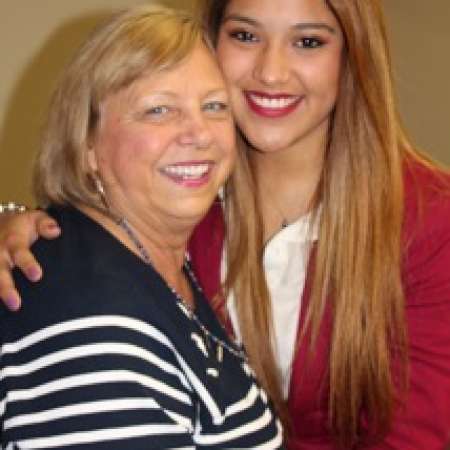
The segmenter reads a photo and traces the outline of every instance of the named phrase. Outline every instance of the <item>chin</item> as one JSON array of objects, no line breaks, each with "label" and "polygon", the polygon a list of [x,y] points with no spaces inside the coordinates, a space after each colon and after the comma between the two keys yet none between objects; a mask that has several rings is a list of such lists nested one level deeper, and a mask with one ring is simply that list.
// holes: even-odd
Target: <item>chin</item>
[{"label": "chin", "polygon": [[271,136],[267,137],[261,136],[255,136],[254,140],[249,137],[248,142],[252,148],[262,153],[272,153],[276,152],[281,151],[289,146],[289,143],[285,141],[278,136]]},{"label": "chin", "polygon": [[245,140],[251,148],[263,153],[279,151],[289,146],[290,140],[286,139],[286,135],[288,132],[285,128],[283,133],[279,126],[277,130],[270,130],[268,126],[265,127],[242,127],[241,133]]},{"label": "chin", "polygon": [[181,219],[185,219],[187,221],[191,221],[195,224],[201,221],[207,213],[211,206],[215,198],[208,199],[208,201],[199,201],[198,199],[191,201],[187,200],[179,207],[174,215],[175,215]]}]

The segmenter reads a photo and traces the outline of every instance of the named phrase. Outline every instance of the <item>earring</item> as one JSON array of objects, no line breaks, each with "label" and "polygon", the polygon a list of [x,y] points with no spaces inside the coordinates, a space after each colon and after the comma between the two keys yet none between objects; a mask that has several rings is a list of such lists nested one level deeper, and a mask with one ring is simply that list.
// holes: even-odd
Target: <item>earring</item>
[{"label": "earring", "polygon": [[97,172],[96,172],[90,175],[96,191],[101,200],[101,201],[106,208],[109,208],[106,196],[106,194],[103,183]]},{"label": "earring", "polygon": [[94,181],[96,189],[100,197],[103,199],[105,198],[105,192],[103,184],[101,180],[97,175],[94,176]]}]

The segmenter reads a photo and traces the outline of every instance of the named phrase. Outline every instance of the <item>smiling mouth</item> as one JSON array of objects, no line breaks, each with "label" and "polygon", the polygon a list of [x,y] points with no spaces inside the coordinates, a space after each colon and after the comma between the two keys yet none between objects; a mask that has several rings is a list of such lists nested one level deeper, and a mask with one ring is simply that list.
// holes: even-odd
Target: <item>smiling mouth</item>
[{"label": "smiling mouth", "polygon": [[166,174],[184,178],[192,179],[199,178],[207,174],[211,168],[211,164],[205,163],[206,164],[190,165],[180,165],[167,166],[162,169]]},{"label": "smiling mouth", "polygon": [[277,97],[271,97],[261,96],[251,93],[250,92],[249,96],[252,101],[259,106],[265,108],[278,109],[282,109],[287,107],[293,104],[298,101],[300,97],[296,96]]},{"label": "smiling mouth", "polygon": [[303,98],[302,96],[289,95],[285,94],[271,95],[254,92],[245,92],[245,96],[250,107],[257,114],[268,117],[278,117],[286,115],[293,111],[296,108]]},{"label": "smiling mouth", "polygon": [[186,163],[169,165],[162,168],[161,172],[169,178],[178,183],[188,184],[193,186],[205,183],[208,179],[213,166],[213,162],[203,162],[201,163]]}]

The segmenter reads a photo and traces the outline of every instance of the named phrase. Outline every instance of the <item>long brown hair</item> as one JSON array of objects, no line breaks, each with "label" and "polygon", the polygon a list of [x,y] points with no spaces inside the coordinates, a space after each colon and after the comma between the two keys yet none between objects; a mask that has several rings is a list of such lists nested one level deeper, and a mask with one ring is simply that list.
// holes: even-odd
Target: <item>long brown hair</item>
[{"label": "long brown hair", "polygon": [[[384,17],[379,0],[328,0],[327,4],[340,23],[346,44],[340,83],[340,92],[333,115],[329,136],[329,142],[317,198],[321,205],[319,236],[315,257],[312,293],[301,335],[311,333],[311,347],[317,338],[327,304],[332,307],[333,320],[329,366],[329,409],[330,423],[338,441],[344,448],[351,448],[364,434],[361,425],[361,412],[368,419],[370,431],[381,436],[391,424],[397,393],[401,393],[407,382],[407,334],[404,313],[404,295],[401,276],[403,207],[403,169],[406,158],[426,162],[410,145],[401,126],[396,107]],[[229,183],[227,202],[227,220],[231,225],[227,229],[228,276],[225,288],[234,290],[243,340],[256,373],[269,393],[282,416],[286,418],[286,407],[282,399],[274,355],[271,349],[272,333],[270,300],[262,266],[263,244],[261,218],[257,215],[259,199],[255,197],[255,177],[243,152],[243,163]],[[208,23],[214,40],[217,36],[227,2],[210,0],[208,6]],[[247,211],[256,211],[255,216]],[[393,371],[393,360],[397,369]]]}]

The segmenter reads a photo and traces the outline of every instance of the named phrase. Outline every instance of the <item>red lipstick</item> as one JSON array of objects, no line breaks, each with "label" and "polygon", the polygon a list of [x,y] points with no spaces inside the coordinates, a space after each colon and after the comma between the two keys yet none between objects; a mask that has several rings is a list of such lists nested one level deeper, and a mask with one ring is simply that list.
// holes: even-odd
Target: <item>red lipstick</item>
[{"label": "red lipstick", "polygon": [[298,96],[280,93],[278,94],[271,94],[255,91],[245,91],[244,94],[248,105],[251,110],[258,115],[269,118],[277,118],[286,116],[296,109],[301,102],[303,98],[302,96]]}]

